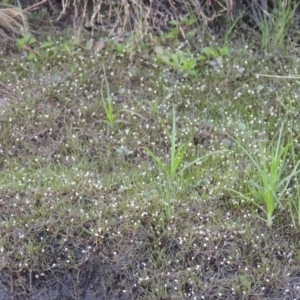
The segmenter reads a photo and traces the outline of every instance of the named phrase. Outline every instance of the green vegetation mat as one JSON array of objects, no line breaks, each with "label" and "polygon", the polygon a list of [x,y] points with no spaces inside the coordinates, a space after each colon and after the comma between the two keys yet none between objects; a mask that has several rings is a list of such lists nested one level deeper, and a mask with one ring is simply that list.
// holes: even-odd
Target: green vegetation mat
[{"label": "green vegetation mat", "polygon": [[291,41],[284,50],[261,48],[259,37],[234,31],[230,37],[226,35],[215,37],[194,24],[194,19],[185,19],[186,24],[173,23],[171,32],[157,34],[156,38],[126,32],[111,36],[106,32],[83,33],[80,41],[72,39],[73,30],[46,29],[17,40],[17,47],[2,51],[0,68],[0,299],[171,299],[300,299],[300,254],[299,231],[300,227],[299,138],[300,131],[299,72],[299,48]]}]

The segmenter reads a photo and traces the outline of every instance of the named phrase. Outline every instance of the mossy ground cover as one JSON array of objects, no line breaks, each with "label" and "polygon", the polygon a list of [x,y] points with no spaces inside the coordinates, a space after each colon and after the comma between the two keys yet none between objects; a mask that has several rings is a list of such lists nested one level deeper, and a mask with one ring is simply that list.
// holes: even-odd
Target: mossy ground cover
[{"label": "mossy ground cover", "polygon": [[[299,51],[291,43],[285,52],[261,51],[254,35],[247,39],[236,33],[225,43],[223,36],[216,38],[197,28],[189,35],[154,40],[129,35],[116,43],[107,37],[98,51],[88,43],[74,44],[70,31],[50,31],[39,32],[34,48],[39,52],[16,51],[3,53],[0,66],[0,77],[8,104],[1,107],[0,126],[0,241],[1,291],[5,299],[241,299],[296,299],[300,297],[299,207],[300,195],[298,174],[289,179],[299,160],[299,80],[295,78],[266,77],[257,75],[298,75]],[[291,146],[277,168],[282,168],[282,188],[273,195],[276,200],[272,223],[267,224],[265,199],[259,193],[262,188],[259,174],[243,148],[262,165],[271,161],[282,129],[281,144]],[[172,167],[171,148],[187,144],[185,153],[176,152],[180,165],[173,174],[166,172],[149,154],[148,148],[165,167]],[[176,141],[169,138],[176,123]],[[86,40],[90,39],[89,33],[84,33]]]}]

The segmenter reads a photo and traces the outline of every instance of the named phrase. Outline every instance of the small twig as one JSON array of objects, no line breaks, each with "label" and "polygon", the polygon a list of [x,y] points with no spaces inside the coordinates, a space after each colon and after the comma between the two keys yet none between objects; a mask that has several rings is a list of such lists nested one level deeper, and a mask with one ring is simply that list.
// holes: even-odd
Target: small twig
[{"label": "small twig", "polygon": [[29,278],[30,284],[29,282],[30,293],[32,290],[32,271],[30,268],[29,273]]},{"label": "small twig", "polygon": [[274,75],[260,74],[256,74],[256,76],[261,77],[275,78],[284,79],[300,79],[300,76],[286,76]]},{"label": "small twig", "polygon": [[53,2],[52,4],[51,0],[49,2],[49,4],[50,6],[53,11],[56,12],[58,11],[58,9],[54,7]]},{"label": "small twig", "polygon": [[31,11],[35,9],[39,6],[49,1],[50,0],[42,0],[42,1],[31,6],[25,9],[24,8],[24,12],[26,12]]}]

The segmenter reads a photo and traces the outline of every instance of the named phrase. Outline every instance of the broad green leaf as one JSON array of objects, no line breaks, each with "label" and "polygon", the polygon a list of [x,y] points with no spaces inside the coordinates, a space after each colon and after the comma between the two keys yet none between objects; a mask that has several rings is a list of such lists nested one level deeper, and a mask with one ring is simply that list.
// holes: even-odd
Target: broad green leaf
[{"label": "broad green leaf", "polygon": [[170,64],[170,56],[168,55],[163,55],[158,57],[161,59],[162,63],[163,62],[167,64]]},{"label": "broad green leaf", "polygon": [[33,60],[37,58],[37,55],[33,53],[31,53],[26,57],[30,60]]},{"label": "broad green leaf", "polygon": [[229,47],[227,46],[223,46],[225,47],[218,48],[218,50],[221,56],[227,56],[229,53]]},{"label": "broad green leaf", "polygon": [[219,56],[218,52],[211,47],[206,47],[202,49],[202,53],[208,57],[211,58],[215,58]]},{"label": "broad green leaf", "polygon": [[47,42],[43,42],[40,46],[39,48],[42,49],[51,47],[55,46],[55,42],[51,41],[45,41]]}]

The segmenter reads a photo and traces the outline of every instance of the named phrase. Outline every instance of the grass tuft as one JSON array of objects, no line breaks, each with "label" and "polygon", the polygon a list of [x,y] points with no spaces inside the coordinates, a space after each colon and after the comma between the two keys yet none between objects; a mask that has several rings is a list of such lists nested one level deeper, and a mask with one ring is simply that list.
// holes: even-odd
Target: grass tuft
[{"label": "grass tuft", "polygon": [[[266,148],[266,145],[262,144],[259,147],[259,159],[255,158],[242,144],[236,141],[237,144],[248,157],[255,168],[257,175],[257,181],[252,181],[249,187],[249,191],[246,195],[241,192],[232,189],[228,189],[244,199],[245,200],[254,204],[265,213],[267,225],[271,227],[273,223],[274,213],[279,204],[283,202],[286,195],[286,191],[292,179],[296,177],[300,171],[299,169],[300,161],[296,162],[294,159],[295,164],[291,170],[288,170],[289,160],[288,155],[292,147],[293,141],[290,142],[285,145],[283,143],[283,135],[284,125],[282,125],[280,129],[278,139],[276,145],[272,145],[270,150]],[[252,176],[256,177],[254,173]]]},{"label": "grass tuft", "polygon": [[20,9],[16,7],[8,5],[1,4],[0,7],[0,39],[3,41],[7,40],[8,41],[12,41],[26,33],[27,28],[28,30],[28,25],[26,19],[26,14]]}]

